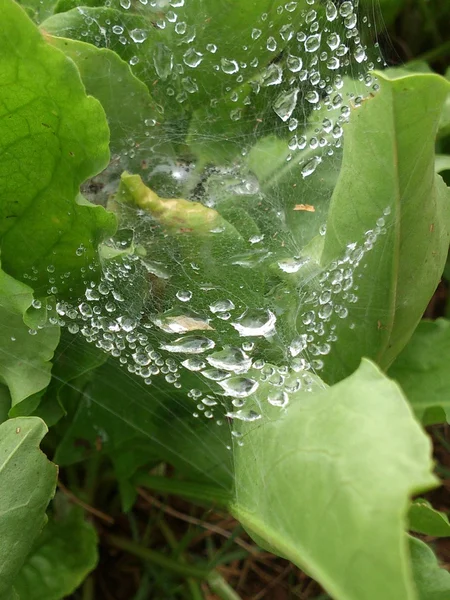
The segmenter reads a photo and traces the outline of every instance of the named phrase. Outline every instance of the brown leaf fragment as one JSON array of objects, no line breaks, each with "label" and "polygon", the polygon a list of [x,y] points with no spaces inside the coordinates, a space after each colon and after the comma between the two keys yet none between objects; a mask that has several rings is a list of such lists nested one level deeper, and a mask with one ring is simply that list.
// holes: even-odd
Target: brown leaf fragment
[{"label": "brown leaf fragment", "polygon": [[305,204],[296,204],[294,207],[294,211],[300,211],[315,212],[315,208],[313,205]]}]

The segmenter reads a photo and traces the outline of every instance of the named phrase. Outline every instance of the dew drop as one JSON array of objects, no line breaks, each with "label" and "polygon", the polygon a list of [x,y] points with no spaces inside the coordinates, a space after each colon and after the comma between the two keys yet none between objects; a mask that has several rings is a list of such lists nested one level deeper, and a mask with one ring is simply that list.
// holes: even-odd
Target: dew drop
[{"label": "dew drop", "polygon": [[280,118],[284,122],[289,120],[297,104],[299,90],[300,89],[296,88],[292,90],[287,92],[286,91],[279,94],[275,101],[273,105],[273,110]]},{"label": "dew drop", "polygon": [[192,296],[192,292],[190,291],[184,290],[186,291],[181,290],[179,291],[177,291],[176,295],[177,299],[183,302],[187,302],[191,300]]},{"label": "dew drop", "polygon": [[242,337],[255,337],[271,335],[273,334],[275,329],[276,317],[274,313],[268,309],[248,309],[242,314],[236,322],[232,323],[232,325]]},{"label": "dew drop", "polygon": [[153,56],[153,60],[156,72],[161,79],[165,80],[171,73],[173,69],[173,55],[171,50],[165,44],[159,43],[155,45]]},{"label": "dew drop", "polygon": [[254,393],[257,389],[259,385],[257,381],[253,379],[240,376],[235,376],[237,377],[232,377],[219,383],[226,395],[235,398],[245,398],[249,396]]},{"label": "dew drop", "polygon": [[190,354],[200,354],[210,349],[214,348],[215,344],[211,339],[202,336],[188,335],[190,336],[181,337],[173,342],[165,343],[161,344],[161,348],[170,352]]},{"label": "dew drop", "polygon": [[192,68],[199,66],[203,59],[203,53],[197,52],[194,48],[190,48],[183,54],[183,62],[188,66]]},{"label": "dew drop", "polygon": [[225,58],[221,58],[221,68],[224,73],[229,74],[233,74],[239,71],[239,67],[238,63],[234,60],[230,60]]},{"label": "dew drop", "polygon": [[142,29],[137,28],[130,31],[130,36],[134,42],[138,43],[139,44],[143,43],[147,38],[148,36],[148,32]]},{"label": "dew drop", "polygon": [[247,372],[250,368],[252,363],[251,359],[239,348],[235,347],[229,347],[209,355],[206,359],[208,363],[212,366],[222,370],[234,372],[234,373],[238,374]]},{"label": "dew drop", "polygon": [[217,301],[210,305],[209,309],[213,314],[227,312],[234,309],[235,307],[234,303],[230,300],[226,299],[228,300],[221,300]]}]

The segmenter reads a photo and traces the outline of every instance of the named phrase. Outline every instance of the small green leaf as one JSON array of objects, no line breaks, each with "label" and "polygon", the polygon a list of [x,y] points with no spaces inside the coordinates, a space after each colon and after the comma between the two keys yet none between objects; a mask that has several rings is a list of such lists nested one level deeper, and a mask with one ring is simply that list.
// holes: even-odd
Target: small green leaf
[{"label": "small green leaf", "polygon": [[444,569],[439,567],[436,557],[431,549],[422,541],[411,536],[409,539],[412,569],[416,587],[418,600],[447,600],[450,596],[450,573]]},{"label": "small green leaf", "polygon": [[389,376],[397,380],[404,391],[418,419],[426,425],[445,422],[450,422],[450,374],[449,370],[450,350],[450,321],[442,318],[435,321],[421,321],[409,342],[389,369]]},{"label": "small green leaf", "polygon": [[450,536],[450,524],[447,515],[434,509],[429,502],[424,499],[420,498],[413,501],[408,513],[409,529],[412,531],[435,537],[446,537]]},{"label": "small green leaf", "polygon": [[51,518],[38,538],[19,573],[14,586],[21,600],[60,600],[70,595],[96,566],[98,559],[97,547],[98,541],[95,528],[85,520],[84,511],[78,507],[68,508],[67,514]]},{"label": "small green leaf", "polygon": [[49,384],[51,376],[51,361],[55,349],[59,341],[59,327],[52,326],[30,332],[30,327],[23,322],[25,314],[32,304],[33,298],[32,290],[26,285],[15,280],[0,269],[0,380],[8,386],[11,397],[12,415],[16,417],[24,408],[19,405],[26,399],[40,392]]},{"label": "small green leaf", "polygon": [[394,71],[378,75],[382,89],[373,97],[367,99],[354,111],[346,128],[342,169],[330,205],[324,249],[321,261],[324,266],[347,256],[347,264],[352,273],[356,304],[348,306],[348,318],[333,318],[337,340],[331,353],[325,359],[324,380],[334,381],[352,372],[362,356],[370,357],[387,368],[409,339],[440,279],[448,252],[450,219],[450,192],[434,169],[434,142],[441,108],[450,88],[444,78],[430,74],[405,74]]},{"label": "small green leaf", "polygon": [[2,533],[0,539],[0,599],[15,597],[12,588],[18,574],[36,538],[45,524],[45,513],[47,505],[55,491],[57,475],[57,467],[46,458],[39,448],[39,443],[47,431],[44,422],[35,417],[23,417],[9,420],[0,425],[0,529]]},{"label": "small green leaf", "polygon": [[3,270],[19,279],[32,278],[34,289],[42,296],[48,295],[48,288],[55,286],[60,294],[73,293],[83,285],[82,267],[86,268],[96,260],[98,244],[104,236],[113,233],[116,219],[100,206],[93,206],[78,197],[80,184],[107,166],[109,159],[109,134],[104,112],[99,102],[86,94],[74,63],[48,44],[21,8],[12,0],[0,0],[2,27],[0,31],[0,80],[2,107],[0,114],[0,154],[2,158],[0,170],[0,233]]},{"label": "small green leaf", "polygon": [[230,510],[258,540],[295,563],[320,583],[335,600],[415,600],[408,558],[407,545],[403,530],[409,495],[436,485],[432,470],[430,442],[416,422],[399,388],[368,361],[364,360],[357,372],[345,380],[322,392],[310,393],[298,392],[284,414],[272,415],[241,427],[243,445],[234,445],[235,497]]}]

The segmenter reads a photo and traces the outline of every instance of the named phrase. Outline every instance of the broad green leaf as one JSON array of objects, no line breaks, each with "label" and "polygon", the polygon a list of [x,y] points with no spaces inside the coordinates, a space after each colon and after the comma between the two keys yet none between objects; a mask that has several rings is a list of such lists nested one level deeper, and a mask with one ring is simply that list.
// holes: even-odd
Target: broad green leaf
[{"label": "broad green leaf", "polygon": [[[321,263],[325,268],[334,261],[350,271],[353,284],[346,288],[348,294],[336,293],[331,303],[346,305],[346,318],[332,317],[337,339],[332,352],[325,359],[324,380],[334,381],[353,371],[362,356],[373,357],[382,367],[387,367],[408,341],[440,279],[448,252],[450,215],[449,190],[434,170],[434,140],[441,108],[450,88],[449,83],[439,76],[426,74],[415,75],[389,71],[389,75],[379,74],[381,90],[354,111],[345,130],[344,156],[341,171],[331,202]],[[347,299],[354,295],[354,307]],[[334,272],[332,267],[329,273],[331,281]]]},{"label": "broad green leaf", "polygon": [[115,219],[100,206],[94,206],[77,197],[81,183],[107,166],[109,159],[108,143],[109,137],[105,114],[99,102],[86,94],[75,65],[58,50],[47,44],[37,29],[17,4],[11,0],[0,0],[2,27],[0,31],[0,97],[1,101],[0,118],[0,231],[2,262],[5,271],[19,279],[30,278],[39,295],[46,295],[54,285],[61,295],[82,286],[82,267],[86,268],[94,262],[97,256],[97,247],[102,238],[114,231]]},{"label": "broad green leaf", "polygon": [[432,550],[422,541],[413,537],[409,538],[412,568],[416,587],[418,600],[447,600],[450,596],[450,573],[446,570],[439,567],[437,560]]},{"label": "broad green leaf", "polygon": [[0,381],[8,386],[11,399],[11,415],[18,415],[24,408],[20,404],[26,399],[40,392],[49,384],[51,376],[51,360],[56,347],[59,341],[59,327],[52,326],[39,330],[30,330],[29,326],[24,323],[25,314],[32,304],[33,298],[33,292],[28,286],[12,278],[0,269]]},{"label": "broad green leaf", "polygon": [[19,596],[20,600],[60,600],[69,596],[95,567],[98,561],[97,548],[98,539],[95,528],[85,520],[84,511],[78,507],[67,507],[66,514],[50,518],[44,529],[34,544],[15,582],[15,590]]},{"label": "broad green leaf", "polygon": [[47,430],[43,421],[34,417],[23,417],[9,420],[0,425],[0,529],[2,533],[0,539],[0,598],[15,598],[12,589],[18,574],[34,542],[44,525],[46,518],[45,513],[47,505],[55,491],[57,475],[57,467],[48,460],[38,447]]},{"label": "broad green leaf", "polygon": [[397,380],[404,391],[418,419],[426,425],[445,422],[450,422],[450,374],[449,370],[450,352],[450,321],[442,318],[435,321],[421,321],[409,342],[389,369],[389,376]]},{"label": "broad green leaf", "polygon": [[[137,164],[136,152],[142,161],[153,154],[161,153],[164,149],[165,160],[171,154],[169,145],[161,140],[157,132],[159,126],[154,126],[150,135],[145,122],[161,121],[163,116],[159,108],[152,99],[146,86],[134,76],[129,65],[114,52],[106,48],[98,48],[85,42],[51,36],[47,36],[47,41],[60,50],[75,62],[87,92],[99,100],[106,114],[110,131],[110,149],[115,154],[127,155],[132,151],[135,160],[129,158],[128,163]],[[123,110],[130,103],[130,109]]]},{"label": "broad green leaf", "polygon": [[325,391],[312,393],[299,392],[284,414],[272,414],[252,423],[243,423],[241,429],[243,444],[234,446],[235,497],[230,510],[258,540],[295,563],[320,583],[335,600],[415,600],[408,555],[407,543],[403,531],[410,495],[436,485],[437,481],[431,473],[432,467],[430,442],[416,422],[399,388],[366,359],[355,374]]},{"label": "broad green leaf", "polygon": [[409,529],[415,532],[436,537],[450,537],[450,524],[446,514],[435,510],[427,500],[420,498],[414,501],[411,506],[408,513]]}]

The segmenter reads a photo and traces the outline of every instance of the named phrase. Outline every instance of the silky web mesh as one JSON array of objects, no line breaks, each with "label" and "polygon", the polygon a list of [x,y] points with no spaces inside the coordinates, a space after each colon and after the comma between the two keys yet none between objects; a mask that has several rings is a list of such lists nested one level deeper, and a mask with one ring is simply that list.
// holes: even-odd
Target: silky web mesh
[{"label": "silky web mesh", "polygon": [[[287,413],[299,390],[310,391],[327,381],[326,362],[337,339],[336,318],[355,328],[349,309],[358,307],[358,280],[364,269],[366,256],[389,225],[389,209],[379,215],[362,242],[349,238],[345,252],[329,265],[319,262],[329,205],[341,166],[344,129],[351,112],[379,88],[372,71],[384,65],[365,8],[355,1],[302,0],[297,2],[208,0],[112,0],[101,7],[60,7],[62,11],[44,22],[44,31],[116,51],[147,89],[116,79],[116,72],[103,71],[105,97],[122,87],[121,103],[110,110],[112,158],[108,169],[84,185],[82,192],[87,199],[115,211],[119,224],[117,233],[100,247],[102,280],[89,277],[93,265],[85,261],[85,290],[69,303],[57,297],[62,283],[48,268],[48,294],[57,300],[48,304],[49,323],[62,326],[79,356],[98,350],[111,356],[91,386],[86,388],[84,409],[103,444],[117,447],[115,429],[102,426],[102,415],[112,416],[133,434],[156,441],[175,464],[180,461],[223,485],[232,469],[228,453],[234,443],[243,444],[236,421],[262,421],[266,405]],[[85,250],[82,244],[76,252],[82,258]],[[149,89],[151,102],[142,102]],[[60,456],[64,464],[64,442]]]}]

